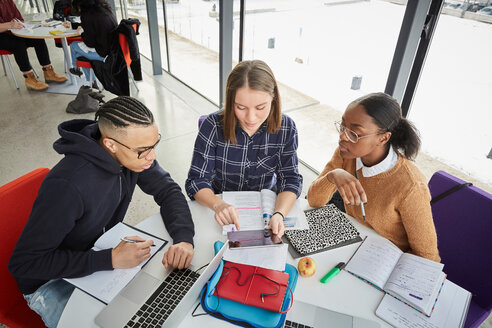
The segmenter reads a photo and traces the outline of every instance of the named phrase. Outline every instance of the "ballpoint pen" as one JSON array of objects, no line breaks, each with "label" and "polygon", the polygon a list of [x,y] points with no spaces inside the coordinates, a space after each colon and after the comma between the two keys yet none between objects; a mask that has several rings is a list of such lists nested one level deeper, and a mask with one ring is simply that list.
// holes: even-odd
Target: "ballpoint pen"
[{"label": "ballpoint pen", "polygon": [[[137,240],[125,238],[120,238],[120,240],[128,243],[140,243],[145,241],[142,240]],[[154,247],[156,245],[154,244],[150,245],[150,246]]]},{"label": "ballpoint pen", "polygon": [[24,25],[24,23],[17,18],[14,18],[15,21]]},{"label": "ballpoint pen", "polygon": [[[363,217],[364,222],[366,218],[364,206],[364,202],[362,200],[361,198],[361,204],[360,202],[362,215]],[[358,181],[358,174],[356,169],[355,174],[355,176]]]}]

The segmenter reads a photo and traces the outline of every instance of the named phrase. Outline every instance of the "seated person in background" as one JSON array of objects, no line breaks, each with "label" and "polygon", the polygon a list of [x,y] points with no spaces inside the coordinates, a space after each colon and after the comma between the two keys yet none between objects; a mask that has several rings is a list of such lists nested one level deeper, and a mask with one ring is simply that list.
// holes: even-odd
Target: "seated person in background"
[{"label": "seated person in background", "polygon": [[[55,327],[74,288],[71,284],[62,279],[85,276],[98,271],[134,267],[150,256],[151,240],[135,243],[120,242],[115,248],[98,251],[91,250],[96,239],[124,218],[136,185],[155,199],[167,230],[173,239],[174,245],[170,246],[162,260],[165,267],[171,266],[179,268],[188,267],[193,257],[194,226],[186,199],[180,188],[166,172],[157,163],[154,148],[161,139],[152,114],[143,104],[131,97],[118,97],[104,104],[96,113],[96,121],[78,119],[61,123],[58,129],[61,137],[54,145],[55,151],[66,156],[47,174],[41,186],[30,216],[13,252],[8,267],[30,307],[39,314],[48,327]],[[128,236],[133,240],[139,236]]]},{"label": "seated person in background", "polygon": [[209,115],[201,126],[195,143],[193,157],[186,184],[187,195],[215,211],[215,220],[221,225],[234,224],[239,231],[238,212],[234,207],[215,195],[224,191],[259,191],[263,189],[275,189],[278,194],[273,215],[269,225],[274,234],[282,235],[284,231],[283,217],[287,215],[302,190],[302,177],[298,171],[297,144],[297,131],[293,120],[282,113],[278,86],[272,71],[264,61],[255,60],[239,62],[230,74],[227,80],[224,110]]},{"label": "seated person in background", "polygon": [[[81,35],[83,42],[74,42],[71,44],[72,68],[70,68],[70,72],[75,75],[82,76],[80,68],[76,67],[76,61],[78,57],[84,57],[90,60],[104,61],[104,58],[108,55],[111,44],[111,39],[112,31],[116,28],[118,24],[110,5],[106,0],[74,0],[72,6],[75,12],[80,13],[81,24],[76,30],[80,32],[83,31]],[[90,81],[90,70],[87,68],[83,68],[87,81]],[[70,22],[65,22],[64,26],[70,28]]]},{"label": "seated person in background", "polygon": [[[320,175],[309,188],[308,201],[310,206],[317,207],[325,205],[337,189],[346,204],[346,212],[363,224],[372,228],[381,235],[396,244],[401,250],[436,261],[440,261],[437,245],[437,239],[430,204],[431,199],[425,177],[411,160],[417,155],[420,145],[420,140],[417,129],[401,115],[401,108],[395,99],[385,93],[373,93],[360,98],[350,103],[342,117],[342,121],[335,123],[340,134],[338,147]],[[360,201],[365,203],[365,221],[362,215]],[[356,170],[359,178],[355,178]]]},{"label": "seated person in background", "polygon": [[[25,79],[26,88],[34,90],[43,90],[48,88],[48,82],[65,82],[67,77],[56,74],[53,69],[51,63],[47,46],[43,39],[35,39],[18,37],[12,34],[8,29],[20,29],[24,27],[23,18],[12,0],[2,0],[0,6],[0,49],[9,51],[13,53],[15,60]],[[45,83],[38,80],[34,74],[28,56],[27,47],[35,47],[36,55],[44,73]]]}]

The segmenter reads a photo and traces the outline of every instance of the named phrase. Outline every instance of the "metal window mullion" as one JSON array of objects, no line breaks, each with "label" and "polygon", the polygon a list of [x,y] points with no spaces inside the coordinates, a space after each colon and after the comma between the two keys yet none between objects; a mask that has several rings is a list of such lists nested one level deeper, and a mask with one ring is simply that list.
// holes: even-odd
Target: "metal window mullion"
[{"label": "metal window mullion", "polygon": [[432,0],[430,7],[422,33],[413,65],[410,74],[403,98],[401,104],[403,115],[407,117],[415,94],[427,55],[439,18],[444,0]]},{"label": "metal window mullion", "polygon": [[245,16],[245,2],[244,0],[240,0],[240,18],[239,37],[239,57],[238,55],[239,62],[242,62],[243,58],[243,54],[244,34],[244,26],[245,20],[244,22]]},{"label": "metal window mullion", "polygon": [[428,11],[432,0],[417,0],[412,1],[408,1],[403,20],[393,59],[385,88],[385,92],[391,95],[401,103],[407,85],[419,42],[421,33],[424,27]]},{"label": "metal window mullion", "polygon": [[165,0],[162,0],[163,8],[164,29],[165,35],[166,54],[167,64],[167,71],[171,73],[170,55],[169,52],[168,33],[168,26],[167,21],[168,23],[167,16],[166,5]]},{"label": "metal window mullion", "polygon": [[225,89],[227,78],[232,69],[232,60],[233,26],[233,1],[227,0],[219,0],[219,72],[219,107],[222,108],[222,104],[224,100],[225,93]]},{"label": "metal window mullion", "polygon": [[146,6],[148,23],[150,44],[151,46],[151,54],[153,71],[153,75],[162,75],[162,65],[160,47],[159,33],[157,11],[157,7],[156,0],[146,0]]}]

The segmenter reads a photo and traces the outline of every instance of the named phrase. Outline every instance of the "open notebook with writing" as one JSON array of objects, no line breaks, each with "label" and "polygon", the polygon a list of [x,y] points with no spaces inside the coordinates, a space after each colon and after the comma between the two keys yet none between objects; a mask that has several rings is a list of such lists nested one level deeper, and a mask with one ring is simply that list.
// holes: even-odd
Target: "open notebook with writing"
[{"label": "open notebook with writing", "polygon": [[426,315],[430,316],[433,310],[446,276],[443,271],[443,264],[433,261],[411,254],[402,252],[399,248],[389,241],[383,238],[374,236],[368,236],[346,266],[345,270],[354,275],[371,284]]}]

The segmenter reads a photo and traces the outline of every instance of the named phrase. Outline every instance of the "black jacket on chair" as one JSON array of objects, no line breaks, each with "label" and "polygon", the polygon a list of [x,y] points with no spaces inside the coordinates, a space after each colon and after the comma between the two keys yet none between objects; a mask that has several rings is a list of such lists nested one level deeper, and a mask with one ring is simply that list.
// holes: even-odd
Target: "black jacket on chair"
[{"label": "black jacket on chair", "polygon": [[[109,53],[104,62],[98,61],[91,61],[91,65],[97,78],[103,85],[105,89],[119,96],[124,95],[129,96],[130,92],[128,75],[128,71],[125,60],[119,41],[119,34],[121,33],[126,36],[128,42],[130,54],[132,60],[131,67],[135,80],[142,80],[139,50],[136,35],[138,35],[140,23],[138,19],[123,19],[118,26],[112,33],[111,42]],[[132,28],[135,23],[137,27],[136,31]]]}]

